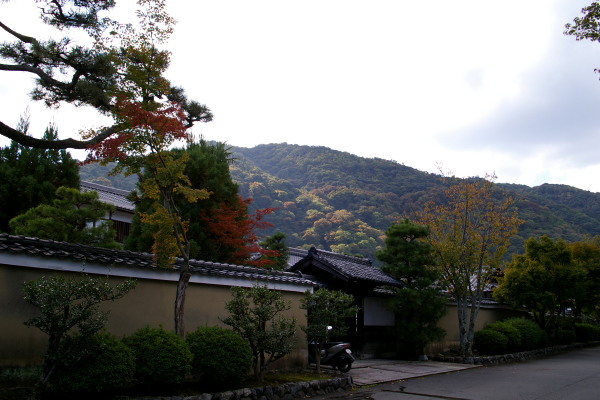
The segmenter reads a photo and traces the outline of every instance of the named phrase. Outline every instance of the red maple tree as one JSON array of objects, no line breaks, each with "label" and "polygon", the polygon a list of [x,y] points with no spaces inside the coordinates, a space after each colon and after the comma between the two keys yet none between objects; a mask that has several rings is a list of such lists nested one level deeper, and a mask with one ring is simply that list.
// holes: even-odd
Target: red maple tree
[{"label": "red maple tree", "polygon": [[270,228],[273,224],[264,220],[265,216],[277,210],[277,208],[268,208],[256,210],[255,214],[248,214],[248,206],[253,202],[251,198],[244,199],[238,195],[238,202],[233,204],[224,204],[218,209],[212,211],[210,215],[203,217],[211,234],[215,237],[222,247],[224,252],[230,252],[229,263],[241,265],[251,265],[259,267],[268,267],[274,264],[273,260],[266,259],[259,256],[277,257],[281,255],[279,251],[265,249],[259,246],[256,230]]}]

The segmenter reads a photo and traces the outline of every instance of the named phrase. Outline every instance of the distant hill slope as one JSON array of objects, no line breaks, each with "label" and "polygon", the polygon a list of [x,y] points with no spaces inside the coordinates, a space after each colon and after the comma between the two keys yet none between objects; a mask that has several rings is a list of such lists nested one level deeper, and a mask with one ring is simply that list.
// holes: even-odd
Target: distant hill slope
[{"label": "distant hill slope", "polygon": [[[420,171],[396,162],[375,158],[369,159],[323,147],[283,144],[260,145],[252,148],[233,147],[232,152],[236,161],[231,168],[233,179],[239,183],[242,196],[254,198],[253,208],[280,207],[268,220],[276,225],[273,231],[286,232],[288,245],[306,247],[313,245],[325,249],[352,255],[360,255],[374,259],[375,250],[383,244],[384,232],[393,223],[422,205],[425,201],[436,198],[443,191],[440,176]],[[500,184],[502,188],[515,197],[521,218],[526,220],[511,247],[510,252],[523,252],[523,242],[530,237],[546,234],[552,237],[573,241],[600,234],[600,195],[565,185],[546,184],[532,188],[524,185]]]}]

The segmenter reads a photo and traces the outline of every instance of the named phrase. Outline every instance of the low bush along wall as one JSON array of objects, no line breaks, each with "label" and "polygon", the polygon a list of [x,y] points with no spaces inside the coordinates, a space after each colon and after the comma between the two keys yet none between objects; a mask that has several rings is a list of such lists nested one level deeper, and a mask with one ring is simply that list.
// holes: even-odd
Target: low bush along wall
[{"label": "low bush along wall", "polygon": [[500,355],[490,356],[458,357],[460,356],[446,356],[438,355],[429,357],[432,361],[437,361],[469,364],[484,365],[493,365],[518,362],[549,356],[573,349],[600,345],[600,342],[590,342],[586,343],[579,343],[568,345],[555,346],[527,351]]}]

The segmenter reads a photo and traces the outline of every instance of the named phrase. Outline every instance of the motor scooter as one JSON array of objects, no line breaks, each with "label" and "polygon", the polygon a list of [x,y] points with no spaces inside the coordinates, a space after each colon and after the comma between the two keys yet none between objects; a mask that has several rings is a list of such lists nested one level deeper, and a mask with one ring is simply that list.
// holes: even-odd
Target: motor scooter
[{"label": "motor scooter", "polygon": [[[332,366],[342,372],[348,372],[351,368],[352,364],[355,360],[350,349],[350,343],[344,342],[330,342],[326,342],[321,351],[321,357],[320,364]],[[316,352],[318,349],[318,342],[312,340],[308,345],[309,364],[316,364]],[[333,328],[328,327],[328,331]]]}]

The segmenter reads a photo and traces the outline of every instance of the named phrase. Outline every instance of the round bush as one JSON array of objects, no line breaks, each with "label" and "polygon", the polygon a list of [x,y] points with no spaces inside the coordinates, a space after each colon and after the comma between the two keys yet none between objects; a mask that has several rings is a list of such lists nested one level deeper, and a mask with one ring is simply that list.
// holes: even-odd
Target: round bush
[{"label": "round bush", "polygon": [[487,355],[491,355],[504,354],[506,351],[508,342],[508,338],[503,333],[489,329],[485,329],[475,332],[474,339],[474,349],[477,350],[480,354]]},{"label": "round bush", "polygon": [[516,328],[520,332],[521,340],[521,350],[529,350],[546,346],[548,341],[547,334],[533,321],[522,318],[512,318],[504,321],[504,322]]},{"label": "round bush", "polygon": [[187,336],[186,340],[193,355],[192,372],[204,382],[215,387],[220,387],[226,384],[238,384],[246,377],[252,364],[253,356],[248,343],[238,334],[230,330],[219,327],[201,327]]},{"label": "round bush", "polygon": [[520,332],[517,328],[512,325],[508,323],[499,321],[491,324],[485,328],[497,331],[503,334],[507,337],[508,341],[507,346],[507,351],[512,352],[519,351],[521,347],[521,336]]},{"label": "round bush", "polygon": [[153,384],[172,384],[179,383],[185,379],[186,375],[190,372],[191,366],[192,355],[185,341],[174,333],[167,331],[162,328],[156,328],[146,327],[137,331],[132,335],[124,339],[124,343],[131,348],[135,357],[135,376],[138,381]]},{"label": "round bush", "polygon": [[117,389],[123,387],[132,380],[134,369],[134,356],[130,349],[118,339],[108,334],[98,334],[85,337],[79,336],[65,340],[61,349],[64,354],[68,354],[61,362],[51,377],[51,392],[56,393],[101,392],[111,389]]}]

